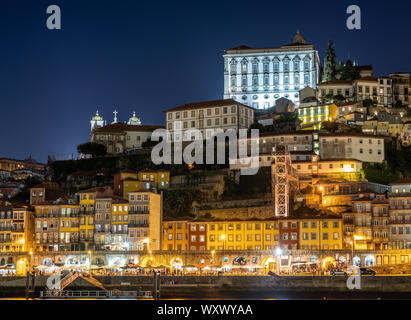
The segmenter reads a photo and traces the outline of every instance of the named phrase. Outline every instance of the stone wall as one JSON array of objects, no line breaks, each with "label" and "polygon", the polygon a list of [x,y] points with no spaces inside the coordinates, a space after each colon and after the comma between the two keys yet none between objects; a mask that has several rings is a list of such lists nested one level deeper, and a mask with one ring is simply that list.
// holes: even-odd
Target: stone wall
[{"label": "stone wall", "polygon": [[211,214],[214,218],[221,219],[248,219],[255,218],[259,219],[274,218],[274,208],[273,204],[268,206],[245,207],[237,208],[233,208],[211,209],[205,209],[197,211],[201,215]]}]

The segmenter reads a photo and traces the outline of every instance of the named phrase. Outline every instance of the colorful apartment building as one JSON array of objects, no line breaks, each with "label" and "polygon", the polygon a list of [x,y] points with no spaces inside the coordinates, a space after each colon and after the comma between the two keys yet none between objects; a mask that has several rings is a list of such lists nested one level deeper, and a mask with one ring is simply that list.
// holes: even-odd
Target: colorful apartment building
[{"label": "colorful apartment building", "polygon": [[323,218],[302,219],[298,222],[299,226],[299,246],[300,250],[343,250],[343,222],[341,218],[333,218],[321,217]]},{"label": "colorful apartment building", "polygon": [[259,250],[273,250],[278,244],[278,225],[277,221],[223,221],[221,222],[208,222],[207,225],[207,249],[212,251],[217,250],[246,250],[250,251]]},{"label": "colorful apartment building", "polygon": [[327,122],[333,122],[338,118],[340,114],[339,107],[334,104],[319,106],[309,106],[305,107],[301,106],[298,111],[298,117],[302,122],[301,129],[306,130],[320,130],[322,127],[322,123]]},{"label": "colorful apartment building", "polygon": [[123,200],[118,200],[112,202],[111,209],[111,227],[112,243],[111,250],[129,250],[128,235],[129,215],[128,217],[129,209],[129,205],[127,201]]},{"label": "colorful apartment building", "polygon": [[150,170],[146,169],[138,172],[131,170],[124,170],[114,175],[114,187],[115,193],[119,195],[125,199],[129,199],[129,193],[139,191],[149,191],[153,189],[164,189],[169,187],[170,181],[170,175],[169,171],[163,170]]},{"label": "colorful apartment building", "polygon": [[188,224],[186,220],[176,220],[174,221],[168,220],[163,222],[163,250],[174,251],[188,251]]},{"label": "colorful apartment building", "polygon": [[129,193],[129,227],[128,225],[129,231],[128,235],[129,237],[129,246],[131,250],[161,250],[163,237],[162,233],[163,205],[163,198],[162,193],[158,194],[150,191],[145,192],[141,191]]},{"label": "colorful apartment building", "polygon": [[189,222],[188,225],[188,246],[189,250],[194,251],[203,251],[207,250],[207,224],[204,222]]},{"label": "colorful apartment building", "polygon": [[279,247],[285,250],[299,250],[299,245],[300,231],[299,220],[289,219],[281,219],[279,222]]}]

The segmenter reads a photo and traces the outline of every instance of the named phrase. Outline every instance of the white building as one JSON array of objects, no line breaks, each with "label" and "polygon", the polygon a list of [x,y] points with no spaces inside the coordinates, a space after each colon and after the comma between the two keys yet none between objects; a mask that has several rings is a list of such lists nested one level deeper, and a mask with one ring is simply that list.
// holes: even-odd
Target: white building
[{"label": "white building", "polygon": [[219,100],[190,103],[171,109],[165,111],[166,115],[166,129],[173,135],[172,139],[178,138],[179,132],[183,132],[192,129],[196,129],[202,132],[203,138],[211,138],[211,129],[221,129],[225,131],[228,129],[234,129],[238,131],[240,129],[248,129],[254,121],[254,109],[231,99]]},{"label": "white building", "polygon": [[354,94],[354,89],[352,81],[342,80],[332,80],[334,81],[330,81],[322,83],[318,85],[318,100],[322,100],[325,96],[330,95],[334,96],[341,95],[347,99],[349,101],[353,100]]},{"label": "white building", "polygon": [[118,154],[135,150],[141,149],[143,143],[147,141],[151,136],[152,132],[157,129],[163,128],[162,126],[148,125],[141,125],[141,121],[134,112],[132,117],[130,117],[127,123],[119,122],[117,120],[118,111],[114,111],[114,121],[108,125],[103,124],[103,119],[98,113],[91,119],[91,127],[92,129],[89,141],[99,143],[105,145],[109,154]]},{"label": "white building", "polygon": [[257,109],[266,109],[275,106],[275,101],[282,97],[292,100],[297,107],[299,104],[299,91],[307,86],[316,89],[319,81],[320,62],[318,52],[315,50],[313,45],[307,44],[305,39],[301,35],[298,30],[297,33],[293,39],[291,44],[279,47],[267,48],[251,48],[246,46],[242,46],[226,50],[224,56],[224,99],[230,98]]},{"label": "white building", "polygon": [[324,135],[320,134],[319,140],[320,146],[320,156],[322,160],[341,159],[353,159],[369,163],[382,163],[385,159],[384,138],[359,134],[328,134]]}]

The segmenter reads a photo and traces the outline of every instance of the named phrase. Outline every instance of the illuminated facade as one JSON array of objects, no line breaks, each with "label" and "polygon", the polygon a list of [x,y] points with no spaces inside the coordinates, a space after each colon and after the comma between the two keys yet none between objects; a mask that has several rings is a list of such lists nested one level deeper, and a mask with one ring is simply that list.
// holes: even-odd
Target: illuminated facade
[{"label": "illuminated facade", "polygon": [[380,137],[369,136],[361,134],[320,134],[320,156],[322,160],[341,159],[353,159],[370,163],[381,163],[385,160],[384,138]]},{"label": "illuminated facade", "polygon": [[240,129],[247,129],[254,123],[254,109],[248,106],[231,99],[219,100],[198,102],[190,103],[171,109],[165,111],[166,115],[166,129],[172,134],[171,139],[174,140],[182,139],[187,142],[189,138],[185,131],[195,129],[201,131],[203,139],[211,138],[211,130],[220,129],[224,131],[231,129],[238,131]]},{"label": "illuminated facade", "polygon": [[134,171],[130,170],[124,170],[114,175],[114,189],[116,193],[121,196],[125,199],[129,199],[129,193],[139,191],[149,191],[154,188],[160,189],[164,189],[169,187],[170,183],[170,172],[165,170],[150,170],[146,169],[139,172],[138,173]]},{"label": "illuminated facade", "polygon": [[122,200],[120,201],[113,201],[111,208],[111,233],[112,239],[110,249],[113,250],[129,250],[128,237],[128,227],[129,220],[128,218],[129,206],[128,201]]},{"label": "illuminated facade", "polygon": [[163,202],[162,204],[163,198],[162,194],[147,191],[147,192],[140,191],[142,192],[133,192],[129,193],[129,217],[128,215],[129,223],[129,246],[131,250],[160,250],[162,247],[162,236]]},{"label": "illuminated facade", "polygon": [[299,221],[300,249],[303,250],[339,250],[343,249],[343,224],[342,219],[328,218],[325,217],[320,219],[302,219]]},{"label": "illuminated facade", "polygon": [[298,30],[297,33],[293,39],[291,44],[282,46],[277,48],[265,48],[259,49],[242,46],[226,50],[224,56],[224,99],[232,99],[257,109],[267,109],[274,106],[279,98],[286,98],[292,101],[297,107],[299,104],[299,91],[307,86],[316,89],[319,81],[319,77],[320,63],[318,54],[313,45],[307,44],[305,39],[301,35]]},{"label": "illuminated facade", "polygon": [[329,104],[331,105],[320,106],[300,107],[298,111],[298,117],[302,122],[301,129],[306,130],[321,130],[323,122],[334,122],[339,116],[339,108],[334,104]]},{"label": "illuminated facade", "polygon": [[183,220],[182,221],[176,220],[178,221],[165,221],[163,224],[163,250],[174,251],[188,251],[188,228],[187,221]]},{"label": "illuminated facade", "polygon": [[277,221],[254,221],[233,221],[211,222],[206,222],[207,234],[207,250],[211,251],[218,250],[218,251],[225,250],[231,251],[234,250],[247,250],[251,251],[256,250],[274,250],[278,243],[278,234],[279,234]]}]

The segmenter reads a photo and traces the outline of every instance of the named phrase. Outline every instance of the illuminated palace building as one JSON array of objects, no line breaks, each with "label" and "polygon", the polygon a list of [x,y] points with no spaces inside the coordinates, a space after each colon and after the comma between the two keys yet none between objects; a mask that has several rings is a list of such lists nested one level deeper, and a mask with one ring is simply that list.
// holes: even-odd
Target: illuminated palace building
[{"label": "illuminated palace building", "polygon": [[233,99],[257,109],[266,109],[275,106],[275,101],[283,97],[293,101],[297,107],[299,104],[299,91],[307,86],[316,89],[319,79],[319,71],[320,65],[319,56],[313,45],[308,44],[298,30],[297,33],[292,40],[291,44],[275,48],[252,48],[245,46],[241,46],[226,50],[224,56],[224,99]]}]

